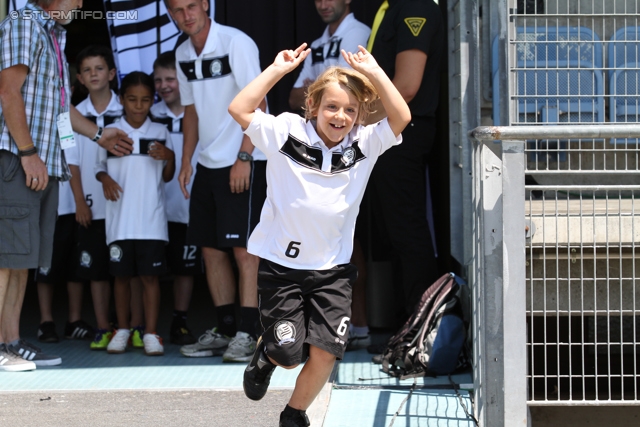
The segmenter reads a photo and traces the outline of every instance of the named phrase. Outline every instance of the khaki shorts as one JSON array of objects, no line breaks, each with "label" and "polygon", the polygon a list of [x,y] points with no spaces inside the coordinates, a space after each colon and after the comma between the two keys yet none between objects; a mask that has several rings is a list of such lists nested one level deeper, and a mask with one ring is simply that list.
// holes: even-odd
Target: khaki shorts
[{"label": "khaki shorts", "polygon": [[18,269],[49,268],[51,264],[55,226],[57,214],[59,184],[57,179],[50,178],[49,183],[45,190],[36,192],[30,189],[25,185],[26,177],[19,158],[15,155],[5,150],[0,150],[0,268]]}]

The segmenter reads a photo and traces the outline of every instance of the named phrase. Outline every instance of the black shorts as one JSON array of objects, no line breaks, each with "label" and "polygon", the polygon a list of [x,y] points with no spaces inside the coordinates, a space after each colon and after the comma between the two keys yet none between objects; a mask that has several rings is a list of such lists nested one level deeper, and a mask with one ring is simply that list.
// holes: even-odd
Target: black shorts
[{"label": "black shorts", "polygon": [[203,267],[200,247],[186,244],[187,224],[172,222],[168,222],[169,242],[165,248],[168,266],[170,274],[185,276],[194,276],[203,273]]},{"label": "black shorts", "polygon": [[252,165],[251,182],[250,189],[241,193],[232,193],[229,184],[229,175],[231,167],[216,169],[211,169],[198,164],[191,193],[189,208],[189,223],[187,237],[187,243],[194,246],[220,249],[236,247],[246,247],[249,236],[259,221],[261,211],[266,195],[266,161],[254,161]]},{"label": "black shorts", "polygon": [[77,247],[77,229],[79,226],[75,219],[75,214],[60,215],[56,221],[53,242],[53,252],[50,269],[41,267],[36,270],[36,281],[53,285],[62,284],[69,282],[82,282],[83,280],[76,275]]},{"label": "black shorts", "polygon": [[166,273],[167,267],[165,257],[165,248],[166,242],[159,240],[122,240],[113,242],[109,246],[109,270],[112,275],[116,277],[133,276],[160,276]]},{"label": "black shorts", "polygon": [[340,360],[343,356],[348,339],[348,332],[351,313],[352,285],[357,277],[357,268],[352,264],[339,265],[327,270],[303,270],[291,269],[261,258],[258,275],[258,289],[260,317],[264,331],[262,336],[269,356],[283,366],[293,366],[305,361],[308,356],[308,346],[312,345],[330,353]]},{"label": "black shorts", "polygon": [[109,249],[106,243],[106,232],[105,219],[102,220],[92,220],[88,228],[79,227],[77,237],[78,242],[77,275],[84,279],[94,281],[103,281],[111,279],[109,272]]}]

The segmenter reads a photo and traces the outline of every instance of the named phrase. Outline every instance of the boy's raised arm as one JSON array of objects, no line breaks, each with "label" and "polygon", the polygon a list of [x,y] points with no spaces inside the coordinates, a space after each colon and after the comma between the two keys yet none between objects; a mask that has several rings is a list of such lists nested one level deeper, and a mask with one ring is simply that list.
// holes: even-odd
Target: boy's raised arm
[{"label": "boy's raised arm", "polygon": [[240,124],[243,129],[246,129],[252,120],[255,111],[271,89],[282,77],[296,68],[306,58],[311,49],[306,49],[306,43],[304,43],[295,50],[286,50],[279,52],[273,63],[243,89],[238,94],[231,103],[228,110],[232,117]]},{"label": "boy's raised arm", "polygon": [[387,114],[389,125],[397,137],[400,134],[411,120],[411,114],[407,104],[395,86],[370,53],[363,47],[359,45],[359,52],[355,53],[348,53],[342,50],[342,55],[350,66],[355,70],[363,74],[369,79],[376,89]]}]

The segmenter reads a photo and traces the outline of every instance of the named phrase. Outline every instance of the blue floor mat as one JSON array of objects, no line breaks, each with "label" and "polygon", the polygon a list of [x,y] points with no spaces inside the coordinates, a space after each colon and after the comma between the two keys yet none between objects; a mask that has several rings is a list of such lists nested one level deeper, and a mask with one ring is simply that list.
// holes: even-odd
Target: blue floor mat
[{"label": "blue floor mat", "polygon": [[[177,345],[165,344],[165,356],[150,357],[144,354],[142,349],[129,349],[125,354],[111,355],[103,351],[90,351],[88,341],[64,340],[57,344],[39,344],[34,337],[27,337],[28,341],[35,343],[49,354],[55,354],[62,357],[62,364],[58,366],[42,367],[30,372],[9,373],[3,372],[0,384],[0,392],[58,390],[170,390],[179,389],[238,390],[242,389],[242,379],[246,363],[222,363],[221,357],[189,358],[182,356]],[[293,370],[277,369],[272,376],[270,388],[293,388],[301,367]]]}]

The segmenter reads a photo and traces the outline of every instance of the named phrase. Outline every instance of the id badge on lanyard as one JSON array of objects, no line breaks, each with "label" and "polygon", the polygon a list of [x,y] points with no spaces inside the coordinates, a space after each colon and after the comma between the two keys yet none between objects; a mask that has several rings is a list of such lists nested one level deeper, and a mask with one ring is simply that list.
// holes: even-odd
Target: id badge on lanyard
[{"label": "id badge on lanyard", "polygon": [[[57,127],[62,150],[65,150],[76,146],[73,130],[70,118],[70,114],[68,111],[59,114],[57,118]],[[61,106],[63,110],[65,106],[65,97],[64,74],[61,51],[57,40],[54,33],[52,31],[51,36],[56,54],[57,61],[61,85],[60,89],[61,91]]]}]

